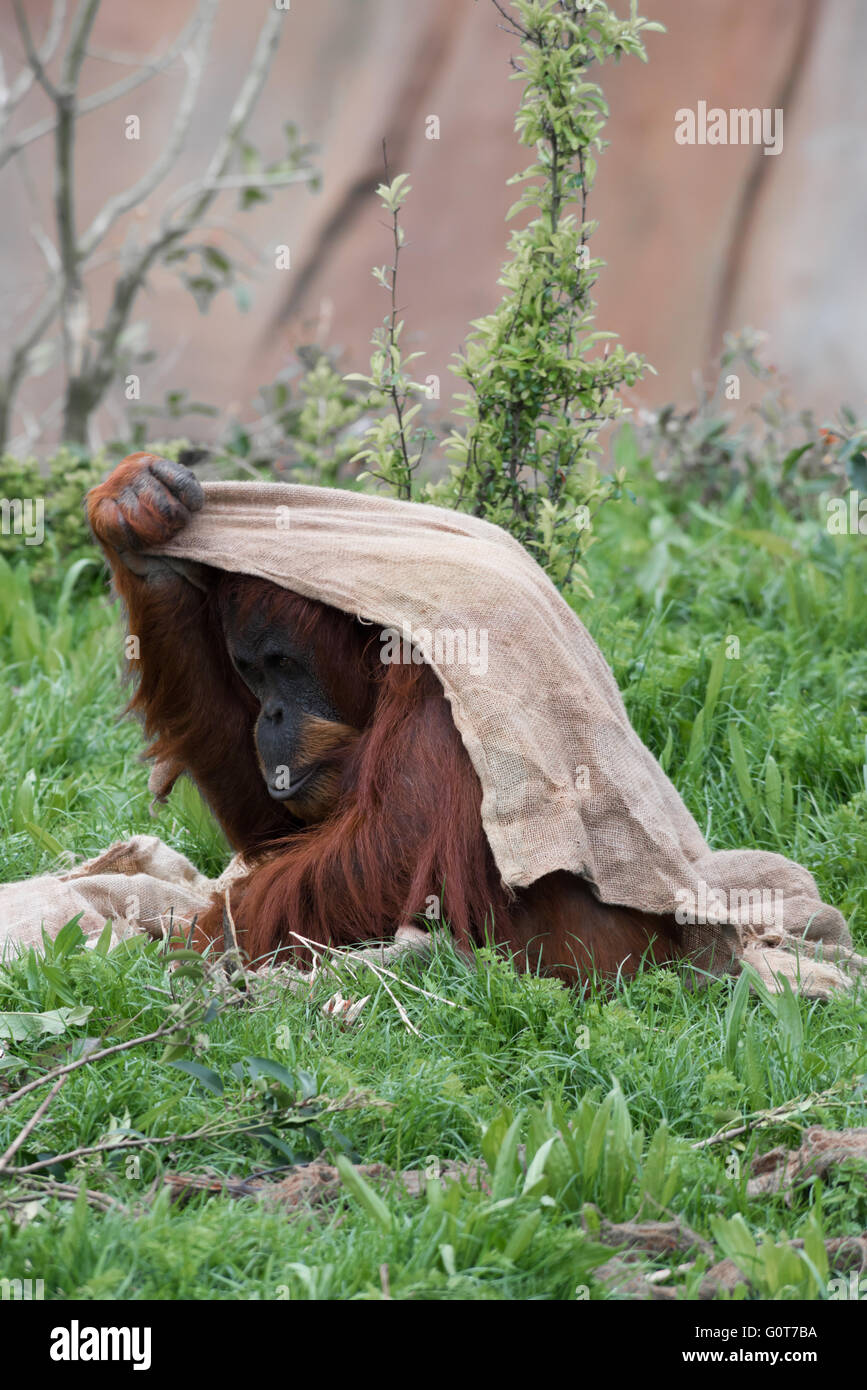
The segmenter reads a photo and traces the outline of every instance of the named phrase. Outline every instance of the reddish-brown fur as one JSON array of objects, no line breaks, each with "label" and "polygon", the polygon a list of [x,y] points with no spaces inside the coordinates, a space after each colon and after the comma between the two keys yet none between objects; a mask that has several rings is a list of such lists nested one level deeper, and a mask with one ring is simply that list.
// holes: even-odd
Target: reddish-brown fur
[{"label": "reddish-brown fur", "polygon": [[[190,482],[189,509],[146,475],[161,472],[148,455],[134,455],[88,496],[88,518],[111,563],[115,585],[129,612],[129,632],[140,639],[140,659],[132,663],[138,684],[130,706],[141,715],[153,755],[189,773],[213,809],[232,846],[251,861],[251,872],[232,889],[231,906],[241,945],[252,960],[294,944],[293,931],[313,942],[343,944],[391,938],[399,926],[423,915],[428,897],[441,898],[452,935],[460,948],[491,940],[512,950],[523,964],[573,982],[595,969],[606,975],[635,973],[645,960],[668,961],[681,955],[674,920],[599,903],[584,880],[564,872],[552,874],[512,896],[503,889],[480,820],[480,785],[458,734],[436,675],[426,666],[380,664],[368,630],[345,614],[252,578],[207,572],[204,592],[137,554],[180,530],[195,507],[195,481]],[[253,732],[259,706],[228,660],[221,617],[229,597],[242,623],[245,606],[310,639],[322,684],[346,723],[329,778],[330,807],[322,818],[305,823],[269,797],[256,759]],[[215,900],[199,923],[196,945],[222,939],[223,902]],[[304,736],[325,749],[333,736],[313,721]]]}]

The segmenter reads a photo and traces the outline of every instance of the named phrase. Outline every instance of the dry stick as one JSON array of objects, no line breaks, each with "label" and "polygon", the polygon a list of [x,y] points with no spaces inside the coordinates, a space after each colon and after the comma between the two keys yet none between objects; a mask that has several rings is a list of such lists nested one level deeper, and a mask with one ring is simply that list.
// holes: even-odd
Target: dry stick
[{"label": "dry stick", "polygon": [[369,960],[357,961],[352,961],[351,956],[347,954],[346,961],[355,967],[368,965],[375,973],[383,974],[400,983],[412,991],[420,994],[424,997],[435,1002],[441,1002],[451,1007],[470,1012],[469,1006],[459,1004],[444,997],[428,991],[402,978],[382,965],[373,965]]},{"label": "dry stick", "polygon": [[[121,1202],[107,1194],[91,1189],[83,1189],[74,1184],[63,1183],[50,1179],[44,1179],[40,1177],[29,1177],[24,1180],[28,1186],[45,1195],[55,1196],[67,1200],[76,1200],[83,1190],[89,1202],[105,1211],[115,1210],[128,1215],[128,1210]],[[3,1205],[32,1200],[33,1196],[32,1192],[28,1194],[4,1194],[1,1200]]]},{"label": "dry stick", "polygon": [[184,1023],[175,1022],[163,1025],[152,1033],[114,1045],[97,1052],[90,1052],[77,1060],[48,1072],[14,1092],[0,1099],[0,1110],[7,1108],[27,1094],[52,1081],[57,1077],[64,1076],[84,1066],[120,1052],[160,1039],[186,1026]]},{"label": "dry stick", "polygon": [[408,1029],[420,1037],[421,1035],[416,1027],[412,1024],[406,1011],[382,977],[379,967],[370,961],[362,962],[354,962],[344,957],[344,961],[350,970],[354,982],[356,978],[355,971],[358,965],[366,966],[372,971],[395,1004],[401,1017]]},{"label": "dry stick", "polygon": [[[161,55],[136,59],[137,71],[100,90],[81,98],[77,105],[78,114],[83,115],[111,103],[135,89],[170,65],[182,51],[200,23],[205,0],[200,0],[200,8],[167,50]],[[31,125],[0,148],[0,168],[29,144],[56,129],[57,121],[55,114]],[[100,57],[88,47],[87,57]]]},{"label": "dry stick", "polygon": [[[420,1037],[420,1032],[411,1021],[405,1009],[389,987],[385,980],[381,978],[379,968],[369,961],[364,962],[379,979],[380,983],[394,1003],[401,1018],[408,1030]],[[309,947],[314,950],[316,945],[306,938],[291,930],[290,934]],[[347,956],[341,952],[341,958],[348,963]]]},{"label": "dry stick", "polygon": [[[412,1023],[406,1011],[387,984],[380,976],[378,968],[368,961],[367,965],[379,979],[383,987],[394,1003],[402,1020],[409,1031],[420,1037],[420,1032]],[[313,944],[305,938],[294,932],[289,933],[312,948]],[[346,956],[342,954],[342,959],[346,960]]]},{"label": "dry stick", "polygon": [[291,935],[308,947],[317,955],[324,950],[331,952],[334,956],[352,966],[367,966],[376,973],[381,973],[402,984],[407,988],[435,1002],[442,1002],[451,1007],[469,1011],[469,1007],[430,992],[403,979],[382,965],[374,965],[367,959],[356,961],[352,959],[353,950],[329,946],[324,948],[297,933],[292,930]]},{"label": "dry stick", "polygon": [[407,1012],[388,985],[385,980],[379,974],[377,967],[369,963],[369,967],[380,980],[381,984],[395,1005],[401,1018],[408,1030],[420,1038],[421,1036],[420,1032],[411,1021]]},{"label": "dry stick", "polygon": [[[9,1175],[16,1177],[30,1175],[63,1162],[104,1152],[111,1153],[129,1149],[191,1142],[200,1138],[221,1139],[236,1134],[256,1133],[270,1126],[261,1119],[249,1119],[239,1123],[223,1123],[212,1121],[189,1133],[152,1137],[146,1136],[120,1137],[89,1146],[80,1146],[74,1149],[28,1165],[8,1170]],[[318,1114],[328,1114],[372,1105],[384,1108],[388,1103],[369,1098],[366,1092],[351,1091],[339,1101],[329,1101]],[[311,1103],[318,1098],[310,1097]]]},{"label": "dry stick", "polygon": [[854,1084],[848,1081],[836,1083],[824,1091],[812,1093],[808,1096],[797,1100],[790,1100],[772,1109],[756,1112],[741,1125],[717,1133],[692,1144],[692,1149],[698,1150],[722,1143],[758,1128],[771,1124],[777,1119],[784,1119],[823,1103],[844,1103],[842,1097],[835,1100],[835,1095],[842,1087]]},{"label": "dry stick", "polygon": [[186,1142],[206,1137],[215,1138],[261,1126],[261,1122],[257,1121],[241,1127],[233,1126],[220,1128],[213,1125],[206,1125],[186,1134],[151,1137],[124,1137],[89,1146],[83,1146],[28,1165],[8,1170],[10,1175],[16,1177],[29,1175],[58,1164],[104,1152],[114,1153],[120,1150]]},{"label": "dry stick", "polygon": [[224,890],[224,902],[222,918],[223,945],[224,952],[220,962],[224,972],[231,981],[239,972],[244,980],[245,989],[247,976],[238,942],[237,930],[231,908],[230,897],[230,887]]},{"label": "dry stick", "polygon": [[57,1080],[48,1095],[44,1098],[20,1132],[0,1158],[0,1175],[9,1168],[10,1161],[29,1136],[37,1124],[44,1115],[53,1100],[68,1079],[68,1075],[61,1075]]}]

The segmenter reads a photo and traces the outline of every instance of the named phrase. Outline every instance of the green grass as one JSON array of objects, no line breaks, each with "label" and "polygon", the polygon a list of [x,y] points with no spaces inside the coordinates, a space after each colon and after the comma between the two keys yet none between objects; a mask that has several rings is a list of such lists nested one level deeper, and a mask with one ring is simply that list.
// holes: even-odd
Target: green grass
[{"label": "green grass", "polygon": [[[192,971],[171,976],[160,948],[141,941],[107,953],[82,950],[73,930],[43,960],[31,955],[0,969],[0,1013],[89,1007],[85,1021],[59,1036],[5,1044],[0,1094],[67,1059],[86,1036],[114,1044],[159,1028],[181,1007],[200,1007],[185,1050],[149,1043],[74,1072],[17,1156],[19,1164],[99,1142],[116,1129],[160,1137],[208,1128],[202,1139],[75,1161],[62,1180],[115,1198],[123,1212],[0,1184],[0,1278],[43,1278],[49,1298],[379,1298],[386,1278],[391,1297],[541,1299],[609,1296],[593,1272],[613,1253],[593,1239],[597,1211],[612,1221],[670,1211],[714,1244],[718,1259],[765,1235],[769,1244],[753,1264],[753,1296],[819,1297],[824,1283],[800,1256],[782,1257],[788,1240],[860,1233],[867,1223],[867,1173],[855,1163],[784,1198],[747,1199],[750,1156],[782,1143],[795,1148],[804,1125],[865,1126],[865,986],[825,1003],[737,995],[730,979],[693,993],[676,973],[658,972],[585,1000],[484,953],[469,967],[441,939],[429,966],[406,965],[394,990],[420,1034],[409,1033],[379,980],[344,986],[344,993],[373,993],[358,1025],[343,1030],[320,1012],[334,981],[295,996],[268,982],[246,1001],[201,1017],[213,985]],[[830,538],[819,522],[795,522],[766,500],[761,507],[737,496],[711,514],[642,475],[632,484],[641,501],[604,508],[588,565],[596,596],[580,610],[613,666],[638,732],[667,768],[713,846],[774,849],[803,861],[864,945],[867,925],[867,810],[864,695],[867,684],[867,552],[862,537]],[[224,865],[220,835],[188,788],[153,822],[136,725],[117,721],[119,625],[105,599],[78,598],[73,574],[65,591],[34,592],[24,568],[0,574],[0,824],[0,880],[49,871],[67,849],[83,857],[132,832],[156,832],[211,874]],[[489,1162],[492,1191],[431,1183],[422,1197],[348,1182],[342,1198],[311,1214],[270,1210],[252,1199],[202,1196],[174,1205],[159,1185],[163,1171],[244,1175],[324,1151],[395,1169],[425,1168],[433,1161]],[[740,1140],[696,1151],[693,1143],[753,1112],[802,1100],[804,1107]],[[0,1111],[0,1153],[19,1131],[44,1091]],[[677,1274],[680,1256],[653,1261],[686,1298],[695,1296],[702,1269]],[[340,1112],[325,1105],[356,1092],[368,1101]],[[208,1068],[203,1080],[171,1064],[174,1056]]]}]

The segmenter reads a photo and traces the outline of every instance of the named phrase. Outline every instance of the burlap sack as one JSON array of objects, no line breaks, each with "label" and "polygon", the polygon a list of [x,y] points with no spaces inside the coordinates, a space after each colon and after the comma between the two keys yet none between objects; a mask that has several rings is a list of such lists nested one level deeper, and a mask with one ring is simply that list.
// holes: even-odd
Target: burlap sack
[{"label": "burlap sack", "polygon": [[184,856],[153,836],[138,835],[114,844],[94,858],[63,871],[0,886],[0,960],[13,951],[42,946],[42,930],[52,939],[66,923],[80,914],[79,925],[91,945],[99,938],[108,919],[112,922],[112,943],[143,931],[155,938],[173,932],[184,936],[196,915],[205,909],[214,890],[220,890],[243,870],[236,856],[218,880],[208,880]]},{"label": "burlap sack", "polygon": [[593,639],[539,566],[509,534],[473,516],[362,493],[279,484],[212,482],[204,484],[205,506],[175,539],[150,554],[256,575],[313,599],[323,601],[378,627],[383,653],[412,652],[406,633],[436,671],[482,787],[482,823],[503,881],[509,887],[525,886],[556,869],[586,876],[601,900],[658,913],[680,913],[686,942],[699,951],[734,927],[743,944],[765,934],[849,946],[849,935],[841,912],[822,902],[809,871],[777,854],[746,850],[712,851],[668,777],[632,728],[612,674]]}]

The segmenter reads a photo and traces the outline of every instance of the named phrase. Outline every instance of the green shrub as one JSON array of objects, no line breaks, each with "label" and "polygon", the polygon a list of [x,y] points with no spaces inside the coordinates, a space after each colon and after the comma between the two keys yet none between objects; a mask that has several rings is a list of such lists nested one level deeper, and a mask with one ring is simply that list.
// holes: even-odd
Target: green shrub
[{"label": "green shrub", "polygon": [[[671,403],[654,412],[641,411],[633,442],[629,437],[629,423],[619,450],[631,475],[639,454],[651,458],[657,478],[671,481],[686,501],[697,498],[704,506],[728,498],[739,488],[748,503],[770,510],[780,505],[796,517],[815,516],[820,493],[840,494],[850,487],[867,490],[867,422],[860,422],[850,407],[842,406],[836,419],[820,428],[811,409],[796,407],[775,366],[767,361],[763,349],[763,335],[747,328],[726,336],[715,382],[710,390],[701,389],[695,403],[683,409]],[[752,381],[762,387],[759,395],[739,420],[727,402],[741,399],[741,390]]]},{"label": "green shrub", "polygon": [[270,469],[297,482],[323,486],[344,486],[357,471],[349,466],[358,446],[358,423],[369,408],[368,399],[347,383],[335,365],[335,355],[313,344],[298,349],[298,361],[260,391],[256,403],[258,417],[249,425],[235,425],[216,451],[227,459],[240,458],[253,467]]},{"label": "green shrub", "polygon": [[42,501],[44,506],[44,538],[40,544],[28,544],[21,534],[10,533],[8,527],[0,528],[0,556],[10,564],[26,561],[36,584],[56,584],[61,582],[69,563],[85,556],[94,557],[93,547],[83,508],[83,499],[87,490],[99,482],[110,466],[101,454],[91,458],[76,449],[61,447],[56,454],[41,466],[34,458],[18,459],[8,454],[0,456],[0,497],[6,499]]},{"label": "green shrub", "polygon": [[[559,584],[587,588],[579,557],[590,545],[592,514],[607,498],[619,495],[622,478],[602,479],[597,468],[600,429],[624,411],[617,392],[638,379],[646,364],[610,340],[616,335],[594,329],[592,290],[602,261],[590,258],[589,243],[595,224],[587,220],[587,198],[593,184],[607,110],[600,87],[587,79],[588,68],[625,53],[645,58],[641,32],[662,28],[636,16],[620,21],[603,2],[588,8],[574,0],[513,0],[506,13],[522,51],[515,68],[524,86],[515,124],[519,142],[535,149],[535,161],[509,182],[529,184],[508,215],[533,214],[511,237],[500,281],[505,293],[495,311],[473,323],[468,341],[452,369],[470,389],[459,398],[463,426],[450,430],[445,449],[452,461],[447,478],[424,489],[421,498],[477,514],[505,527],[523,543]],[[399,496],[410,497],[428,433],[418,422],[421,405],[411,399],[427,389],[407,374],[415,354],[402,358],[396,304],[397,262],[403,239],[397,216],[409,190],[404,174],[379,187],[381,202],[393,220],[394,262],[373,272],[391,296],[392,311],[374,335],[370,374],[361,379],[391,407],[369,427],[361,455],[373,476],[389,483]]]}]

